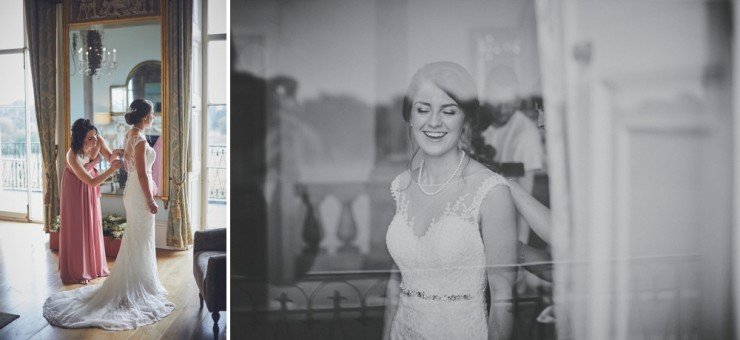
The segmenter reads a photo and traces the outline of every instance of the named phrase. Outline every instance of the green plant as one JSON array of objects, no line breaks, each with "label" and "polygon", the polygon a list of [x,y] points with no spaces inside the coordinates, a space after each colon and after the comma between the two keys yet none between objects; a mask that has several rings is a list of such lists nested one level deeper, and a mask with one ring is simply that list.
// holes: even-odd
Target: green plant
[{"label": "green plant", "polygon": [[51,225],[50,232],[59,232],[60,222],[60,217],[58,214],[53,221]]},{"label": "green plant", "polygon": [[125,217],[113,214],[109,214],[103,217],[102,222],[103,235],[115,239],[121,239],[125,231],[126,223]]}]

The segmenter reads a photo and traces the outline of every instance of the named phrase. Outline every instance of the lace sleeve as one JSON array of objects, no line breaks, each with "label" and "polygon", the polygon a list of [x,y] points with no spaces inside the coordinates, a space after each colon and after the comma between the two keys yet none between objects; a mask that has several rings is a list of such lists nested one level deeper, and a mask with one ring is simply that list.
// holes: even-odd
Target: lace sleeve
[{"label": "lace sleeve", "polygon": [[477,219],[479,218],[480,209],[482,202],[488,195],[491,190],[498,185],[503,185],[508,187],[508,183],[506,179],[500,175],[495,173],[484,180],[478,189],[475,195],[472,203],[473,211],[472,216]]},{"label": "lace sleeve", "polygon": [[395,202],[398,203],[399,195],[399,185],[400,175],[397,175],[391,183],[390,188],[390,192]]},{"label": "lace sleeve", "polygon": [[401,173],[401,174],[397,175],[391,183],[390,190],[391,194],[398,205],[401,193],[410,183],[409,182],[411,178],[407,170]]},{"label": "lace sleeve", "polygon": [[127,136],[125,141],[124,152],[124,160],[126,164],[126,168],[127,172],[134,171],[136,166],[135,157],[135,147],[140,143],[147,140],[139,134],[132,137]]},{"label": "lace sleeve", "polygon": [[396,202],[396,212],[399,213],[404,214],[408,204],[405,195],[403,191],[409,184],[411,178],[407,171],[405,171],[394,178],[391,184],[390,189],[391,194]]}]

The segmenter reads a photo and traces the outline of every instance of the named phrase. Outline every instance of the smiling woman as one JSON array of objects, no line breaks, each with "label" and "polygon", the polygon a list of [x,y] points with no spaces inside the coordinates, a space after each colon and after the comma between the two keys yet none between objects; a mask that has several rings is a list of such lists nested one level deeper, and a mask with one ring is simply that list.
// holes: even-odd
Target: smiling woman
[{"label": "smiling woman", "polygon": [[[463,66],[450,62],[436,62],[423,67],[413,76],[405,98],[403,117],[409,124],[414,141],[421,151],[420,167],[406,170],[391,183],[391,192],[396,201],[396,215],[391,222],[386,237],[388,249],[399,272],[394,272],[388,282],[384,336],[392,338],[445,338],[486,339],[489,333],[496,338],[508,339],[512,328],[511,300],[516,273],[505,266],[516,263],[516,248],[514,208],[505,179],[469,157],[462,147],[471,143],[463,141],[464,130],[470,130],[478,109],[478,101],[475,83]],[[486,289],[491,291],[492,301],[486,306]],[[484,311],[490,307],[487,319]]]},{"label": "smiling woman", "polygon": [[[232,274],[232,318],[245,321],[266,310],[268,323],[252,327],[241,321],[231,335],[270,339],[276,320],[283,320],[282,309],[291,311],[286,332],[294,338],[330,337],[330,329],[345,329],[347,338],[361,337],[380,338],[392,320],[383,320],[387,303],[383,296],[391,264],[409,259],[390,255],[386,235],[402,240],[417,239],[421,242],[396,242],[419,250],[448,236],[467,245],[444,243],[443,250],[460,250],[478,260],[487,258],[474,231],[480,220],[467,218],[472,211],[451,213],[466,216],[464,224],[441,218],[448,202],[452,211],[461,193],[469,193],[457,208],[478,206],[474,197],[492,173],[477,162],[471,146],[476,139],[478,94],[488,72],[499,64],[509,65],[517,72],[525,95],[537,95],[539,74],[534,17],[534,1],[490,1],[461,3],[453,1],[354,1],[320,0],[308,2],[232,2],[231,102],[236,113],[230,124],[241,132],[232,136],[231,191],[235,197],[230,219],[249,222],[250,227],[232,229]],[[450,273],[407,282],[408,292],[445,298],[470,294],[471,300],[459,301],[461,315],[470,316],[472,308],[482,307],[477,290],[490,282],[497,294],[511,291],[500,278],[512,273],[492,273],[462,269],[468,263],[449,256]],[[409,190],[408,216],[417,220],[407,226],[396,215],[396,205],[388,188],[396,176],[406,170],[398,191]],[[520,338],[532,338],[534,314],[541,308],[531,303],[518,305]],[[481,194],[480,206],[503,208],[505,187],[490,179],[490,195]],[[481,285],[436,290],[434,286],[461,272],[460,278],[487,277]],[[506,258],[511,255],[505,231],[496,238],[507,246],[491,258],[511,269],[517,266]],[[474,337],[488,328],[485,313],[475,315]],[[361,326],[350,320],[350,310],[360,311],[370,320]],[[334,326],[321,331],[310,330],[310,319]],[[547,294],[531,288],[528,301],[538,301]],[[421,301],[411,302],[410,308],[398,308],[399,321]],[[466,231],[450,235],[458,224]],[[431,64],[415,75],[417,71],[437,59],[445,62]],[[341,317],[332,319],[329,311],[336,311]],[[410,257],[423,257],[429,253],[415,253]],[[461,324],[451,325],[454,334]]]}]

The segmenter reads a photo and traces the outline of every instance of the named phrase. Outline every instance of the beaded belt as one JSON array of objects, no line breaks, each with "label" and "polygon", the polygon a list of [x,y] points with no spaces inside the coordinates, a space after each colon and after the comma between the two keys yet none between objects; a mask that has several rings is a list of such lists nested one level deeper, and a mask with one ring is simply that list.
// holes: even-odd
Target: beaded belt
[{"label": "beaded belt", "polygon": [[450,301],[469,300],[472,298],[470,294],[441,295],[432,294],[428,294],[424,292],[414,290],[401,287],[401,293],[408,296],[412,297],[416,297],[428,300],[441,301]]}]

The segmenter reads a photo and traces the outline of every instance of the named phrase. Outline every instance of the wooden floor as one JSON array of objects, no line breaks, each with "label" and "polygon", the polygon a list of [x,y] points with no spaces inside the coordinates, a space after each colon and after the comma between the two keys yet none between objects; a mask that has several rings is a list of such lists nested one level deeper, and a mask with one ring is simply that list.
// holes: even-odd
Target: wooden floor
[{"label": "wooden floor", "polygon": [[[129,331],[107,331],[95,328],[81,329],[67,329],[51,326],[42,315],[42,307],[45,300],[51,293],[78,288],[79,284],[62,284],[58,274],[58,255],[48,249],[48,235],[43,233],[41,225],[0,221],[0,311],[21,316],[0,330],[0,339],[213,339],[211,315],[204,305],[202,311],[199,307],[198,291],[192,273],[192,251],[175,251],[157,250],[157,259],[160,279],[169,293],[168,298],[177,306],[171,314],[159,322]],[[219,339],[226,339],[226,313],[221,311]],[[114,271],[113,258],[108,258],[108,266]],[[105,278],[95,280],[90,284],[101,284]]]}]

